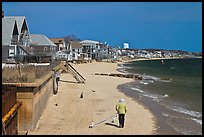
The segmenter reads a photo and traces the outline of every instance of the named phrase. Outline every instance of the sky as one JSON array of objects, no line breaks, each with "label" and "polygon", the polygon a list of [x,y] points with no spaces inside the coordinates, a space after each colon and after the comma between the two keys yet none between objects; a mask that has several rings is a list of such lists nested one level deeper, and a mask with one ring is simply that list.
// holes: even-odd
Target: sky
[{"label": "sky", "polygon": [[106,43],[111,46],[118,46],[122,47],[124,42],[129,43],[129,48],[142,49],[151,48],[173,50],[181,50],[193,52],[202,52],[202,2],[2,2],[2,8],[5,16],[25,16],[31,34],[43,34],[49,38],[54,38],[62,37],[73,34],[74,35],[82,40],[94,40]]}]

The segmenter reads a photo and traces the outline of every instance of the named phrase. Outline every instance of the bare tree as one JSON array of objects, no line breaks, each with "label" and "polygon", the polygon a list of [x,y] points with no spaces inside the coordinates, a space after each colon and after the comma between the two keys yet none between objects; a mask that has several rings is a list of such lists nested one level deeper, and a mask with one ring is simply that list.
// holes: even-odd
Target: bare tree
[{"label": "bare tree", "polygon": [[76,35],[71,34],[71,35],[64,36],[65,43],[69,43],[71,41],[82,41],[80,39],[75,36]]}]

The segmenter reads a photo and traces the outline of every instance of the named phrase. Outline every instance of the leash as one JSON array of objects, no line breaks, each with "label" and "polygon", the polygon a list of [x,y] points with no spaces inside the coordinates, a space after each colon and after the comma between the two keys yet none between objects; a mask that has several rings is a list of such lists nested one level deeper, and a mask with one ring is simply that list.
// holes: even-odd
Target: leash
[{"label": "leash", "polygon": [[89,128],[93,128],[93,127],[102,123],[114,117],[115,118],[117,114],[116,112],[116,114],[110,117],[99,122],[95,124],[94,125],[94,121],[92,121],[91,126],[90,124]]}]

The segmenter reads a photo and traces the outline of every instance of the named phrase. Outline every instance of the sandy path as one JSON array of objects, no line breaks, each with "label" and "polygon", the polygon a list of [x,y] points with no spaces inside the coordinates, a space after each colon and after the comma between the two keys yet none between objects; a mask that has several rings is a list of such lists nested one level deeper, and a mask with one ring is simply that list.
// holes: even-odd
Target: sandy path
[{"label": "sandy path", "polygon": [[[117,85],[133,81],[131,79],[114,77],[94,75],[95,72],[104,73],[109,73],[118,72],[116,69],[118,68],[117,64],[113,63],[106,63],[92,62],[94,63],[82,64],[72,64],[75,69],[86,79],[86,84],[77,84],[74,78],[69,74],[62,74],[61,79],[59,83],[59,93],[56,95],[52,95],[49,100],[47,106],[40,119],[37,125],[35,130],[27,132],[31,135],[38,134],[48,135],[75,134],[113,135],[122,134],[128,134],[126,135],[135,134],[141,134],[145,135],[152,134],[154,123],[153,117],[149,110],[140,105],[136,102],[122,93],[117,90]],[[111,119],[104,122],[91,129],[89,126],[92,120],[96,123],[110,117],[115,114],[115,106],[120,98],[124,98],[128,106],[128,113],[126,114],[125,125],[123,129],[117,127],[118,121],[111,123]],[[84,95],[84,98],[79,98],[82,91]],[[95,92],[91,91],[95,89]]]}]

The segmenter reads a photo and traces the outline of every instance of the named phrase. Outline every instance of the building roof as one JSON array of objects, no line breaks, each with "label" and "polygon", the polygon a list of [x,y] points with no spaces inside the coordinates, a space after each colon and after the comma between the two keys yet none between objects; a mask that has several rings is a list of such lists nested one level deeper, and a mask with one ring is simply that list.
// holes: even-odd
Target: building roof
[{"label": "building roof", "polygon": [[83,48],[82,44],[80,42],[72,41],[71,44],[72,49],[78,49]]},{"label": "building roof", "polygon": [[84,40],[79,43],[90,43],[99,44],[99,41],[88,40]]},{"label": "building roof", "polygon": [[42,34],[32,34],[30,35],[31,37],[31,44],[35,45],[44,46],[56,46],[53,42],[44,35]]},{"label": "building roof", "polygon": [[64,38],[48,38],[54,43],[64,43]]},{"label": "building roof", "polygon": [[12,38],[12,34],[14,29],[15,23],[16,21],[16,26],[18,30],[18,34],[22,33],[21,32],[22,26],[23,28],[23,24],[25,21],[26,25],[27,29],[28,29],[26,21],[25,16],[4,16],[2,19],[2,45],[10,45],[11,40]]},{"label": "building roof", "polygon": [[[21,30],[24,22],[24,20],[27,26],[27,24],[25,16],[4,16],[4,18],[11,18],[16,20],[18,29],[18,32],[21,33]],[[28,27],[27,28],[28,30]]]},{"label": "building roof", "polygon": [[10,45],[12,37],[13,31],[16,24],[16,26],[18,25],[14,22],[16,22],[14,18],[2,18],[2,45]]}]

